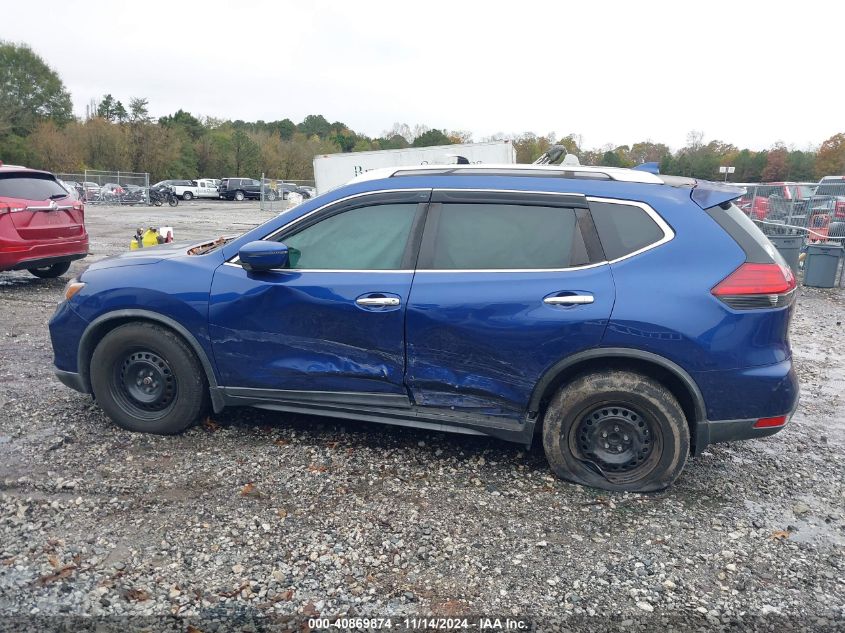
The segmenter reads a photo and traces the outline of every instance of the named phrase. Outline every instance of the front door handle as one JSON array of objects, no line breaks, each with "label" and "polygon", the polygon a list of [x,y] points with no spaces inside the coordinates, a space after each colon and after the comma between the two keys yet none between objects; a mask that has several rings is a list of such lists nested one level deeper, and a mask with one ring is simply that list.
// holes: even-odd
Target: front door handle
[{"label": "front door handle", "polygon": [[594,302],[594,297],[591,295],[576,295],[551,296],[544,298],[544,303],[551,305],[579,305],[590,304]]},{"label": "front door handle", "polygon": [[367,307],[394,307],[400,305],[400,299],[393,297],[359,297],[356,301],[356,305]]}]

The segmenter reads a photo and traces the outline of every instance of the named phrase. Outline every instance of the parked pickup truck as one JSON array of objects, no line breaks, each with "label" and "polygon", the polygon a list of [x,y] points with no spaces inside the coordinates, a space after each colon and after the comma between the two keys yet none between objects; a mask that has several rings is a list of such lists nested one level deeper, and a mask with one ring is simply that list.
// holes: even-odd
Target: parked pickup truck
[{"label": "parked pickup truck", "polygon": [[175,195],[186,201],[196,198],[219,198],[217,181],[213,179],[200,179],[198,180],[165,180],[155,184],[153,188],[163,186],[167,186],[174,190]]}]

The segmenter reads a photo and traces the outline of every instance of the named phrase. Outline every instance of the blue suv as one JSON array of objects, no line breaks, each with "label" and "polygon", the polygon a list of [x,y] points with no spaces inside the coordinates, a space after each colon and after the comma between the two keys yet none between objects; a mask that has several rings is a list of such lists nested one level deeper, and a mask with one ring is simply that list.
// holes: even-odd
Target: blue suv
[{"label": "blue suv", "polygon": [[193,246],[168,245],[140,250],[95,263],[69,284],[50,324],[57,376],[65,385],[92,395],[116,424],[133,431],[174,434],[192,425],[209,405],[215,411],[236,405],[491,436],[528,445],[539,434],[552,471],[570,481],[612,490],[652,491],[665,488],[680,475],[689,454],[699,454],[709,443],[767,436],[784,427],[800,396],[787,337],[796,285],[792,272],[755,224],[732,203],[744,191],[730,186],[633,170],[574,166],[452,166],[374,170],[343,187],[309,201],[240,236]]}]

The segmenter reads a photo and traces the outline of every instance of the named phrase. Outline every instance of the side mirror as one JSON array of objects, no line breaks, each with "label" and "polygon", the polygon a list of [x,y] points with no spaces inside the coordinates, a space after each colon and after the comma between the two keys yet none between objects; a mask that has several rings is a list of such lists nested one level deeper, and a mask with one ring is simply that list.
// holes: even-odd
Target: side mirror
[{"label": "side mirror", "polygon": [[288,262],[288,247],[282,243],[278,242],[260,240],[251,242],[240,248],[239,253],[239,260],[244,269],[251,271],[264,271],[274,269],[284,268]]}]

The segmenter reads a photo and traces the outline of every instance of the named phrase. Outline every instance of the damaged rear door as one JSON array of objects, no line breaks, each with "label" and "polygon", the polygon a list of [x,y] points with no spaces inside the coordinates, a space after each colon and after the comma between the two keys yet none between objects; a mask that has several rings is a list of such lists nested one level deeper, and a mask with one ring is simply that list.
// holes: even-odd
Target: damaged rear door
[{"label": "damaged rear door", "polygon": [[532,390],[544,373],[557,362],[600,343],[614,303],[615,289],[610,269],[605,260],[584,195],[454,190],[433,191],[406,318],[408,367],[406,381],[417,406],[518,419],[525,414]]},{"label": "damaged rear door", "polygon": [[230,392],[243,396],[290,397],[293,390],[298,399],[336,400],[346,393],[351,401],[361,401],[360,394],[396,394],[408,401],[403,382],[405,365],[404,317],[430,189],[374,193],[343,200],[312,213],[267,238],[285,243],[289,250],[288,268],[262,272],[245,270],[234,260],[219,267],[212,283],[209,317],[210,333],[222,386],[241,390]]}]

